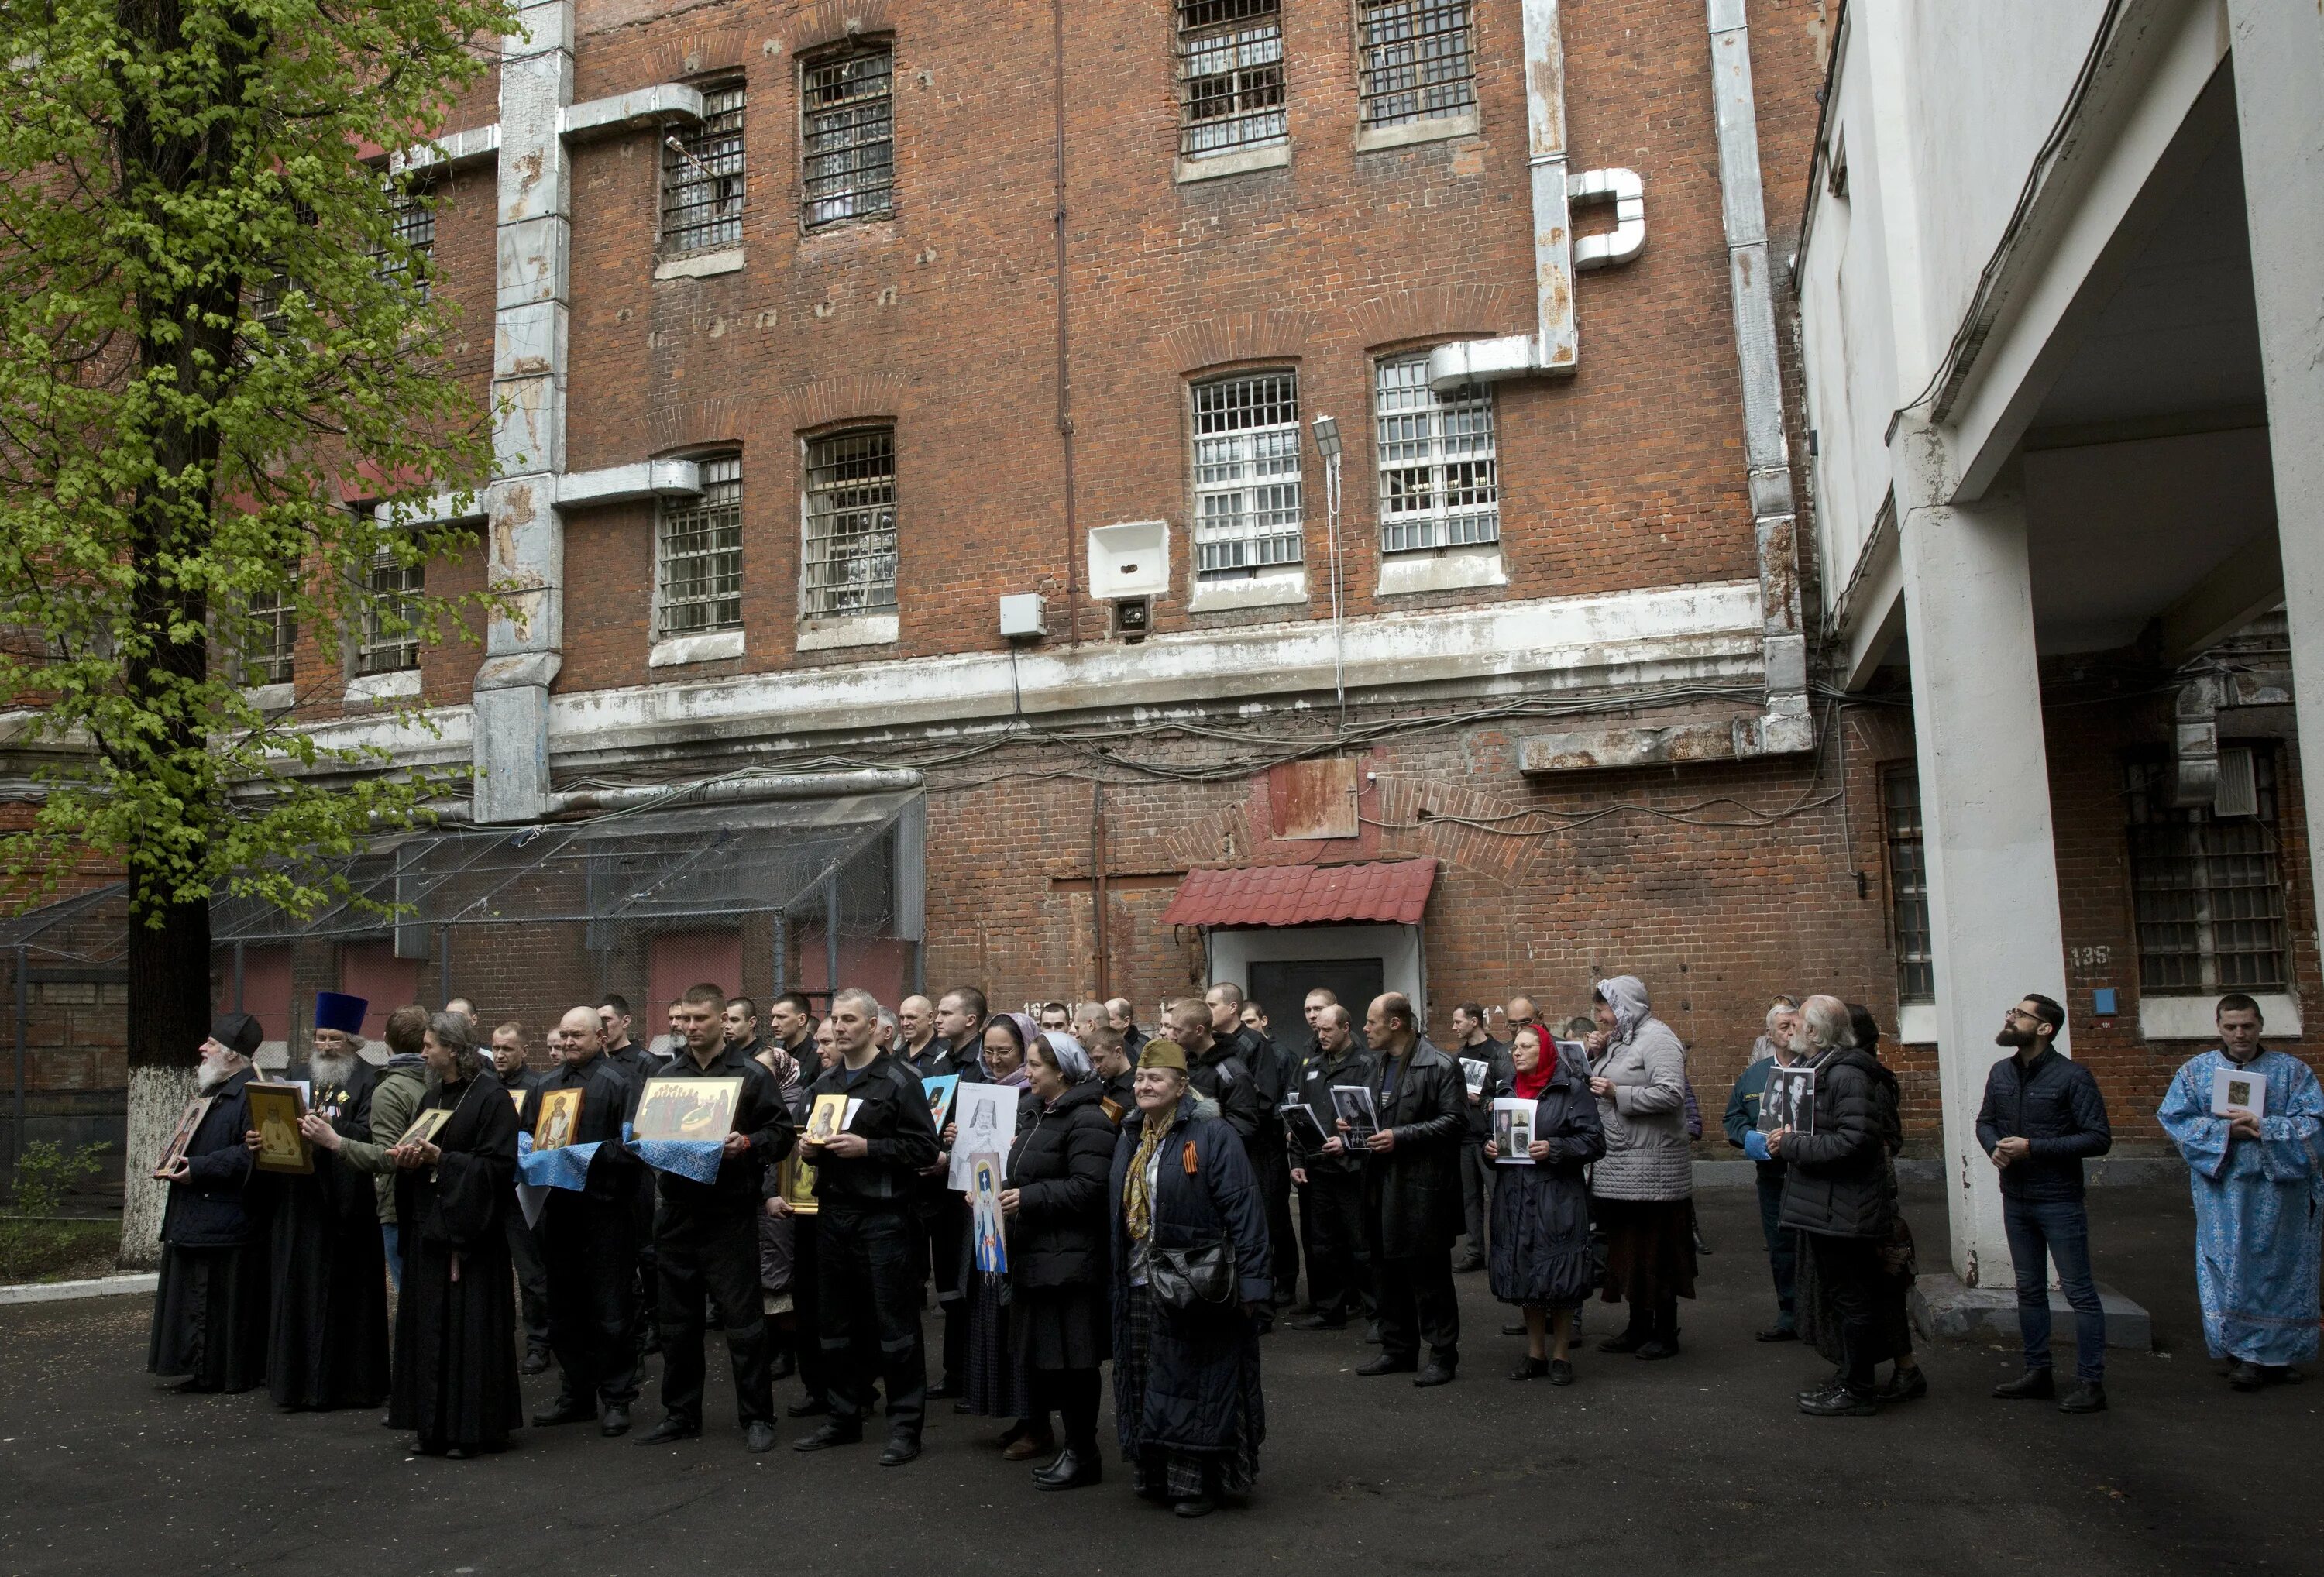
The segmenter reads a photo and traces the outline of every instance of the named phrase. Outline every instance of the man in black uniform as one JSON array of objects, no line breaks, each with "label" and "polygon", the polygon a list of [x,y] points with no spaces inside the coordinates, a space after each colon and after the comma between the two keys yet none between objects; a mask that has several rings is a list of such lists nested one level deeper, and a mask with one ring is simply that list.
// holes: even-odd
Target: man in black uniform
[{"label": "man in black uniform", "polygon": [[815,1100],[835,1094],[861,1103],[847,1128],[807,1150],[817,1167],[820,1342],[831,1375],[833,1416],[796,1447],[809,1452],[861,1442],[872,1379],[853,1337],[867,1318],[876,1328],[884,1379],[890,1437],[881,1465],[900,1466],[919,1455],[927,1390],[919,1316],[924,1262],[914,1217],[922,1172],[938,1154],[937,1138],[921,1082],[875,1043],[880,1004],[866,991],[844,989],[834,997],[831,1017],[841,1057],[812,1087]]},{"label": "man in black uniform", "polygon": [[[1221,1114],[1242,1139],[1248,1157],[1266,1118],[1255,1076],[1240,1053],[1243,1041],[1238,1019],[1227,1039],[1213,1031],[1215,1010],[1204,1000],[1185,999],[1173,1003],[1168,1019],[1173,1037],[1186,1055],[1191,1086],[1217,1102]],[[1233,1010],[1239,1010],[1240,994],[1237,991]]]},{"label": "man in black uniform", "polygon": [[[1271,1038],[1268,1016],[1262,1004],[1247,999],[1240,1001],[1238,1009],[1244,1042],[1242,1056],[1252,1072],[1264,1115],[1250,1157],[1266,1202],[1271,1249],[1275,1306],[1286,1307],[1296,1303],[1299,1253],[1292,1222],[1292,1184],[1289,1176],[1287,1147],[1280,1110],[1297,1083],[1300,1059]],[[1228,984],[1213,988],[1213,994],[1243,997],[1240,988]]]},{"label": "man in black uniform", "polygon": [[619,1436],[630,1428],[629,1408],[638,1394],[634,1289],[640,1162],[622,1147],[622,1127],[635,1111],[637,1086],[604,1052],[602,1021],[596,1010],[585,1006],[567,1010],[558,1027],[558,1065],[540,1076],[527,1102],[530,1129],[548,1094],[567,1089],[582,1092],[568,1144],[596,1144],[582,1189],[548,1188],[539,1222],[546,1278],[549,1343],[562,1371],[563,1389],[550,1407],[531,1416],[536,1427],[597,1419],[605,1436]]},{"label": "man in black uniform", "polygon": [[[526,1354],[519,1368],[525,1374],[544,1372],[550,1363],[546,1268],[537,1226],[527,1222],[521,1209],[511,1208],[505,1214],[506,1237],[519,1286],[521,1316],[526,1341]],[[496,1078],[515,1099],[519,1129],[528,1129],[537,1113],[532,1107],[532,1093],[541,1078],[527,1067],[522,1026],[512,1019],[492,1030],[491,1055]]]},{"label": "man in black uniform", "polygon": [[[940,1381],[928,1392],[931,1399],[955,1399],[964,1397],[968,1323],[964,1281],[967,1261],[971,1213],[964,1194],[948,1187],[949,1139],[940,1136],[941,1152],[927,1172],[918,1204],[918,1213],[938,1305],[944,1314]],[[918,1062],[923,1078],[936,1073],[957,1074],[964,1083],[987,1082],[982,1056],[988,1011],[986,994],[975,987],[958,987],[945,993],[937,1003],[935,1019],[942,1064],[932,1063],[925,1051]]]},{"label": "man in black uniform", "polygon": [[[1413,1385],[1430,1388],[1455,1379],[1459,1352],[1459,1307],[1451,1268],[1451,1244],[1462,1229],[1458,1149],[1466,1130],[1464,1091],[1457,1066],[1422,1035],[1410,1001],[1391,991],[1372,1000],[1363,1029],[1378,1065],[1370,1085],[1379,1128],[1365,1143],[1364,1216],[1378,1277],[1382,1356],[1356,1370],[1361,1376],[1416,1371]],[[1430,1349],[1425,1366],[1418,1356],[1423,1342]]]},{"label": "man in black uniform", "polygon": [[[1466,1250],[1453,1263],[1456,1274],[1481,1270],[1485,1265],[1486,1229],[1490,1208],[1492,1163],[1486,1161],[1482,1148],[1491,1128],[1492,1099],[1509,1091],[1516,1073],[1508,1046],[1487,1034],[1485,1010],[1476,1002],[1463,1002],[1452,1011],[1450,1055],[1459,1061],[1482,1062],[1487,1069],[1480,1093],[1466,1094],[1466,1069],[1463,1073],[1468,1129],[1462,1148],[1462,1176]],[[1545,1048],[1554,1056],[1554,1046]]]},{"label": "man in black uniform", "polygon": [[765,1171],[789,1153],[797,1137],[792,1117],[768,1068],[724,1042],[724,992],[716,985],[696,984],[681,997],[687,1052],[647,1081],[740,1078],[741,1093],[716,1174],[706,1185],[669,1170],[655,1174],[659,1200],[654,1223],[659,1278],[658,1311],[664,1357],[662,1396],[665,1417],[638,1443],[642,1445],[697,1437],[703,1429],[705,1297],[715,1304],[729,1351],[739,1417],[749,1451],[764,1452],[775,1443],[770,1374],[759,1279],[758,1218],[765,1197]]},{"label": "man in black uniform", "polygon": [[[659,1335],[654,1314],[659,1286],[653,1236],[654,1189],[651,1169],[640,1165],[631,1174],[637,1191],[632,1202],[635,1219],[632,1238],[637,1257],[633,1300],[637,1321],[636,1340],[641,1359],[660,1351]],[[645,1079],[671,1062],[629,1038],[630,1019],[626,999],[611,995],[598,1010],[602,1026],[606,1026],[604,1051],[605,1057],[627,1077],[634,1089],[641,1091]]]},{"label": "man in black uniform", "polygon": [[1363,1159],[1348,1152],[1334,1132],[1335,1109],[1331,1092],[1333,1085],[1370,1086],[1377,1077],[1377,1062],[1355,1041],[1349,1012],[1334,1002],[1314,1006],[1315,1047],[1304,1059],[1294,1099],[1312,1110],[1328,1139],[1319,1148],[1296,1125],[1290,1136],[1291,1176],[1305,1188],[1310,1207],[1306,1255],[1313,1314],[1287,1321],[1287,1328],[1301,1330],[1342,1329],[1352,1309],[1369,1323],[1377,1317],[1375,1269],[1363,1219]]}]

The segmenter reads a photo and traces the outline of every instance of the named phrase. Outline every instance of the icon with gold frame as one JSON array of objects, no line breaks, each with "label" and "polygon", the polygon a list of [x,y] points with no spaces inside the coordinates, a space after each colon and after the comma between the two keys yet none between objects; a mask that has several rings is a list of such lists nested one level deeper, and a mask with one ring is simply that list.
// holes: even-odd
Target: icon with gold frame
[{"label": "icon with gold frame", "polygon": [[299,1126],[307,1110],[303,1093],[298,1084],[254,1083],[245,1087],[249,1124],[261,1137],[253,1164],[257,1170],[294,1175],[310,1175],[314,1168],[311,1150]]},{"label": "icon with gold frame", "polygon": [[720,1141],[733,1130],[743,1081],[739,1077],[712,1079],[678,1078],[650,1079],[645,1084],[633,1122],[633,1136],[641,1140]]},{"label": "icon with gold frame", "polygon": [[572,1143],[577,1128],[583,1090],[575,1088],[540,1091],[533,1130],[533,1147],[536,1152],[564,1148]]},{"label": "icon with gold frame", "polygon": [[160,1158],[151,1175],[154,1178],[165,1178],[177,1161],[183,1157],[195,1133],[216,1099],[210,1096],[196,1096],[189,1101],[161,1150]]},{"label": "icon with gold frame", "polygon": [[778,1164],[778,1184],[779,1192],[796,1214],[811,1215],[818,1213],[819,1205],[816,1194],[816,1168],[794,1152]]}]

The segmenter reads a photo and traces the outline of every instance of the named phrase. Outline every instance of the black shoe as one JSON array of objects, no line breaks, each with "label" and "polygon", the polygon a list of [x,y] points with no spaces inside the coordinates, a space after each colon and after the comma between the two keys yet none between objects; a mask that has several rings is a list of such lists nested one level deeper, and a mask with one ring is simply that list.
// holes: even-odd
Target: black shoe
[{"label": "black shoe", "polygon": [[594,1406],[567,1396],[559,1396],[548,1409],[531,1415],[530,1423],[534,1427],[549,1427],[567,1424],[596,1421],[599,1415]]},{"label": "black shoe", "polygon": [[1457,1376],[1452,1366],[1434,1360],[1417,1373],[1412,1383],[1416,1388],[1430,1388],[1451,1383]]},{"label": "black shoe", "polygon": [[1802,1413],[1817,1416],[1873,1416],[1879,1412],[1879,1404],[1875,1394],[1851,1390],[1844,1386],[1833,1388],[1812,1397],[1800,1399],[1797,1405]]},{"label": "black shoe", "polygon": [[2281,1385],[2299,1384],[2305,1379],[2304,1372],[2292,1365],[2267,1366],[2265,1371],[2271,1383]]},{"label": "black shoe", "polygon": [[1284,1323],[1285,1329],[1298,1331],[1344,1330],[1347,1323],[1344,1317],[1333,1318],[1317,1314],[1286,1319]]},{"label": "black shoe", "polygon": [[797,1372],[797,1361],[794,1355],[787,1350],[775,1356],[770,1364],[770,1380],[779,1381],[790,1378]]},{"label": "black shoe", "polygon": [[1794,1393],[1796,1399],[1803,1401],[1819,1396],[1843,1385],[1844,1370],[1836,1369],[1823,1379]]},{"label": "black shoe", "polygon": [[1183,1518],[1194,1518],[1206,1516],[1217,1508],[1218,1501],[1214,1497],[1206,1494],[1177,1500],[1173,1508],[1176,1515]]},{"label": "black shoe", "polygon": [[1084,1453],[1069,1446],[1047,1467],[1034,1470],[1032,1476],[1038,1487],[1044,1489],[1063,1490],[1099,1484],[1102,1480],[1102,1459],[1094,1451]]},{"label": "black shoe", "polygon": [[1553,1386],[1564,1387],[1573,1383],[1574,1373],[1571,1361],[1564,1360],[1552,1360],[1549,1366],[1548,1379]]},{"label": "black shoe", "polygon": [[2062,1414],[2087,1414],[2107,1410],[2108,1405],[2103,1383],[2095,1381],[2082,1381],[2058,1402],[2058,1408]]},{"label": "black shoe", "polygon": [[1414,1373],[1420,1368],[1416,1358],[1398,1358],[1384,1354],[1370,1362],[1358,1368],[1355,1371],[1359,1376],[1372,1377],[1395,1373]]},{"label": "black shoe", "polygon": [[691,1425],[666,1416],[663,1420],[634,1443],[641,1447],[669,1443],[698,1438],[701,1433],[699,1425]]},{"label": "black shoe", "polygon": [[2025,1399],[2050,1399],[2054,1394],[2053,1370],[2047,1367],[2027,1370],[2016,1379],[1996,1386],[1989,1394],[1995,1398],[2010,1400]]},{"label": "black shoe", "polygon": [[881,1467],[894,1467],[909,1463],[921,1454],[921,1443],[917,1434],[899,1433],[891,1436],[879,1459]]},{"label": "black shoe", "polygon": [[859,1422],[834,1420],[828,1421],[813,1433],[794,1442],[793,1449],[801,1452],[813,1452],[859,1443],[862,1441],[862,1430]]},{"label": "black shoe", "polygon": [[1529,1356],[1522,1360],[1518,1367],[1510,1372],[1508,1379],[1513,1381],[1525,1381],[1546,1377],[1550,1371],[1547,1359]]},{"label": "black shoe", "polygon": [[1897,1370],[1876,1393],[1878,1402],[1886,1405],[1923,1398],[1928,1394],[1929,1388],[1925,1372],[1917,1366],[1910,1370]]},{"label": "black shoe", "polygon": [[762,1452],[771,1450],[777,1443],[777,1434],[772,1424],[764,1420],[751,1424],[746,1431],[746,1450],[752,1452]]},{"label": "black shoe", "polygon": [[785,1410],[788,1416],[798,1418],[828,1416],[832,1411],[828,1399],[819,1397],[810,1397],[802,1402],[787,1406]]},{"label": "black shoe", "polygon": [[928,1388],[927,1395],[930,1400],[949,1400],[961,1398],[964,1394],[963,1387],[955,1380],[948,1377],[938,1384]]},{"label": "black shoe", "polygon": [[1483,1270],[1486,1261],[1480,1254],[1471,1251],[1456,1259],[1451,1268],[1454,1274],[1467,1274]]},{"label": "black shoe", "polygon": [[1600,1351],[1614,1353],[1629,1353],[1637,1351],[1651,1339],[1648,1333],[1633,1329],[1605,1339],[1598,1344]]},{"label": "black shoe", "polygon": [[475,1454],[469,1448],[463,1446],[453,1446],[443,1449],[442,1454],[448,1460],[463,1462],[472,1460]]},{"label": "black shoe", "polygon": [[1774,1343],[1797,1342],[1799,1337],[1795,1328],[1784,1324],[1755,1332],[1755,1341],[1764,1343]]},{"label": "black shoe", "polygon": [[627,1434],[631,1427],[631,1418],[626,1404],[609,1404],[599,1417],[601,1434],[607,1438],[616,1438]]},{"label": "black shoe", "polygon": [[521,1373],[529,1376],[545,1372],[552,1361],[550,1353],[544,1348],[530,1347],[519,1366]]},{"label": "black shoe", "polygon": [[1365,1343],[1372,1345],[1381,1345],[1383,1341],[1380,1324],[1378,1320],[1372,1320],[1367,1324],[1363,1338]]},{"label": "black shoe", "polygon": [[1636,1348],[1635,1357],[1641,1360],[1657,1360],[1674,1358],[1679,1355],[1680,1348],[1675,1339],[1653,1338]]},{"label": "black shoe", "polygon": [[952,1410],[955,1415],[967,1416],[973,1412],[970,1403],[965,1398],[954,1402]]},{"label": "black shoe", "polygon": [[2251,1392],[2258,1390],[2269,1383],[2268,1374],[2261,1366],[2238,1359],[2229,1368],[2227,1376],[2230,1387],[2240,1392]]}]

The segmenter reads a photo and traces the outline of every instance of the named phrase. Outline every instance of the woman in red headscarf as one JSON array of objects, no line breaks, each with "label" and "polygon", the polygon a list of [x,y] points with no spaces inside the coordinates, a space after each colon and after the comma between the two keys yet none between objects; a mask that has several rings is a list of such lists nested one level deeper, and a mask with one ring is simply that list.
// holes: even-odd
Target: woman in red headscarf
[{"label": "woman in red headscarf", "polygon": [[1497,1118],[1484,1153],[1497,1167],[1490,1229],[1489,1283],[1494,1297],[1521,1307],[1527,1333],[1528,1355],[1509,1378],[1519,1380],[1547,1377],[1554,1385],[1571,1384],[1573,1375],[1568,1355],[1575,1313],[1594,1287],[1596,1278],[1583,1168],[1604,1153],[1605,1142],[1598,1109],[1581,1069],[1563,1065],[1539,1026],[1519,1028],[1510,1048],[1516,1071],[1511,1099],[1534,1102],[1523,1152],[1526,1163],[1501,1165],[1502,1145],[1515,1139],[1516,1127]]}]

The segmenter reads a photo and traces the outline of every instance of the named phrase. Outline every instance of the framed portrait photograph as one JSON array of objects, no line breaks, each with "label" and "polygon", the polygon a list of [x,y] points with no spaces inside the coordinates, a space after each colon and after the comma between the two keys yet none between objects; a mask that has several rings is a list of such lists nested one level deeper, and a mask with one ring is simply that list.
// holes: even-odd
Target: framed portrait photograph
[{"label": "framed portrait photograph", "polygon": [[179,1159],[182,1158],[196,1131],[213,1103],[215,1096],[197,1096],[189,1101],[163,1146],[151,1176],[163,1178]]},{"label": "framed portrait photograph", "polygon": [[435,1108],[419,1112],[401,1136],[394,1143],[394,1148],[422,1142],[431,1142],[452,1115],[454,1108]]},{"label": "framed portrait photograph", "polygon": [[307,1106],[300,1088],[297,1085],[253,1083],[244,1088],[250,1123],[262,1138],[253,1165],[261,1171],[308,1176],[313,1172],[312,1152],[299,1126]]},{"label": "framed portrait photograph", "polygon": [[580,1087],[541,1091],[534,1122],[533,1137],[535,1151],[562,1148],[575,1141],[583,1092]]},{"label": "framed portrait photograph", "polygon": [[1528,1153],[1537,1112],[1537,1101],[1520,1097],[1504,1097],[1494,1100],[1492,1117],[1492,1135],[1498,1155],[1495,1164],[1506,1166],[1531,1166],[1535,1164]]},{"label": "framed portrait photograph", "polygon": [[720,1141],[732,1130],[743,1082],[740,1076],[713,1079],[675,1078],[649,1079],[644,1084],[633,1123],[633,1136],[641,1140]]},{"label": "framed portrait photograph", "polygon": [[1489,1065],[1481,1059],[1462,1057],[1458,1060],[1462,1072],[1466,1093],[1471,1096],[1480,1096],[1489,1072]]},{"label": "framed portrait photograph", "polygon": [[1348,1121],[1351,1131],[1342,1136],[1350,1149],[1360,1148],[1379,1127],[1372,1090],[1367,1086],[1333,1085],[1330,1088],[1336,1120]]},{"label": "framed portrait photograph", "polygon": [[812,1215],[818,1213],[819,1205],[816,1194],[816,1168],[804,1160],[795,1151],[778,1164],[778,1190],[797,1214]]}]

